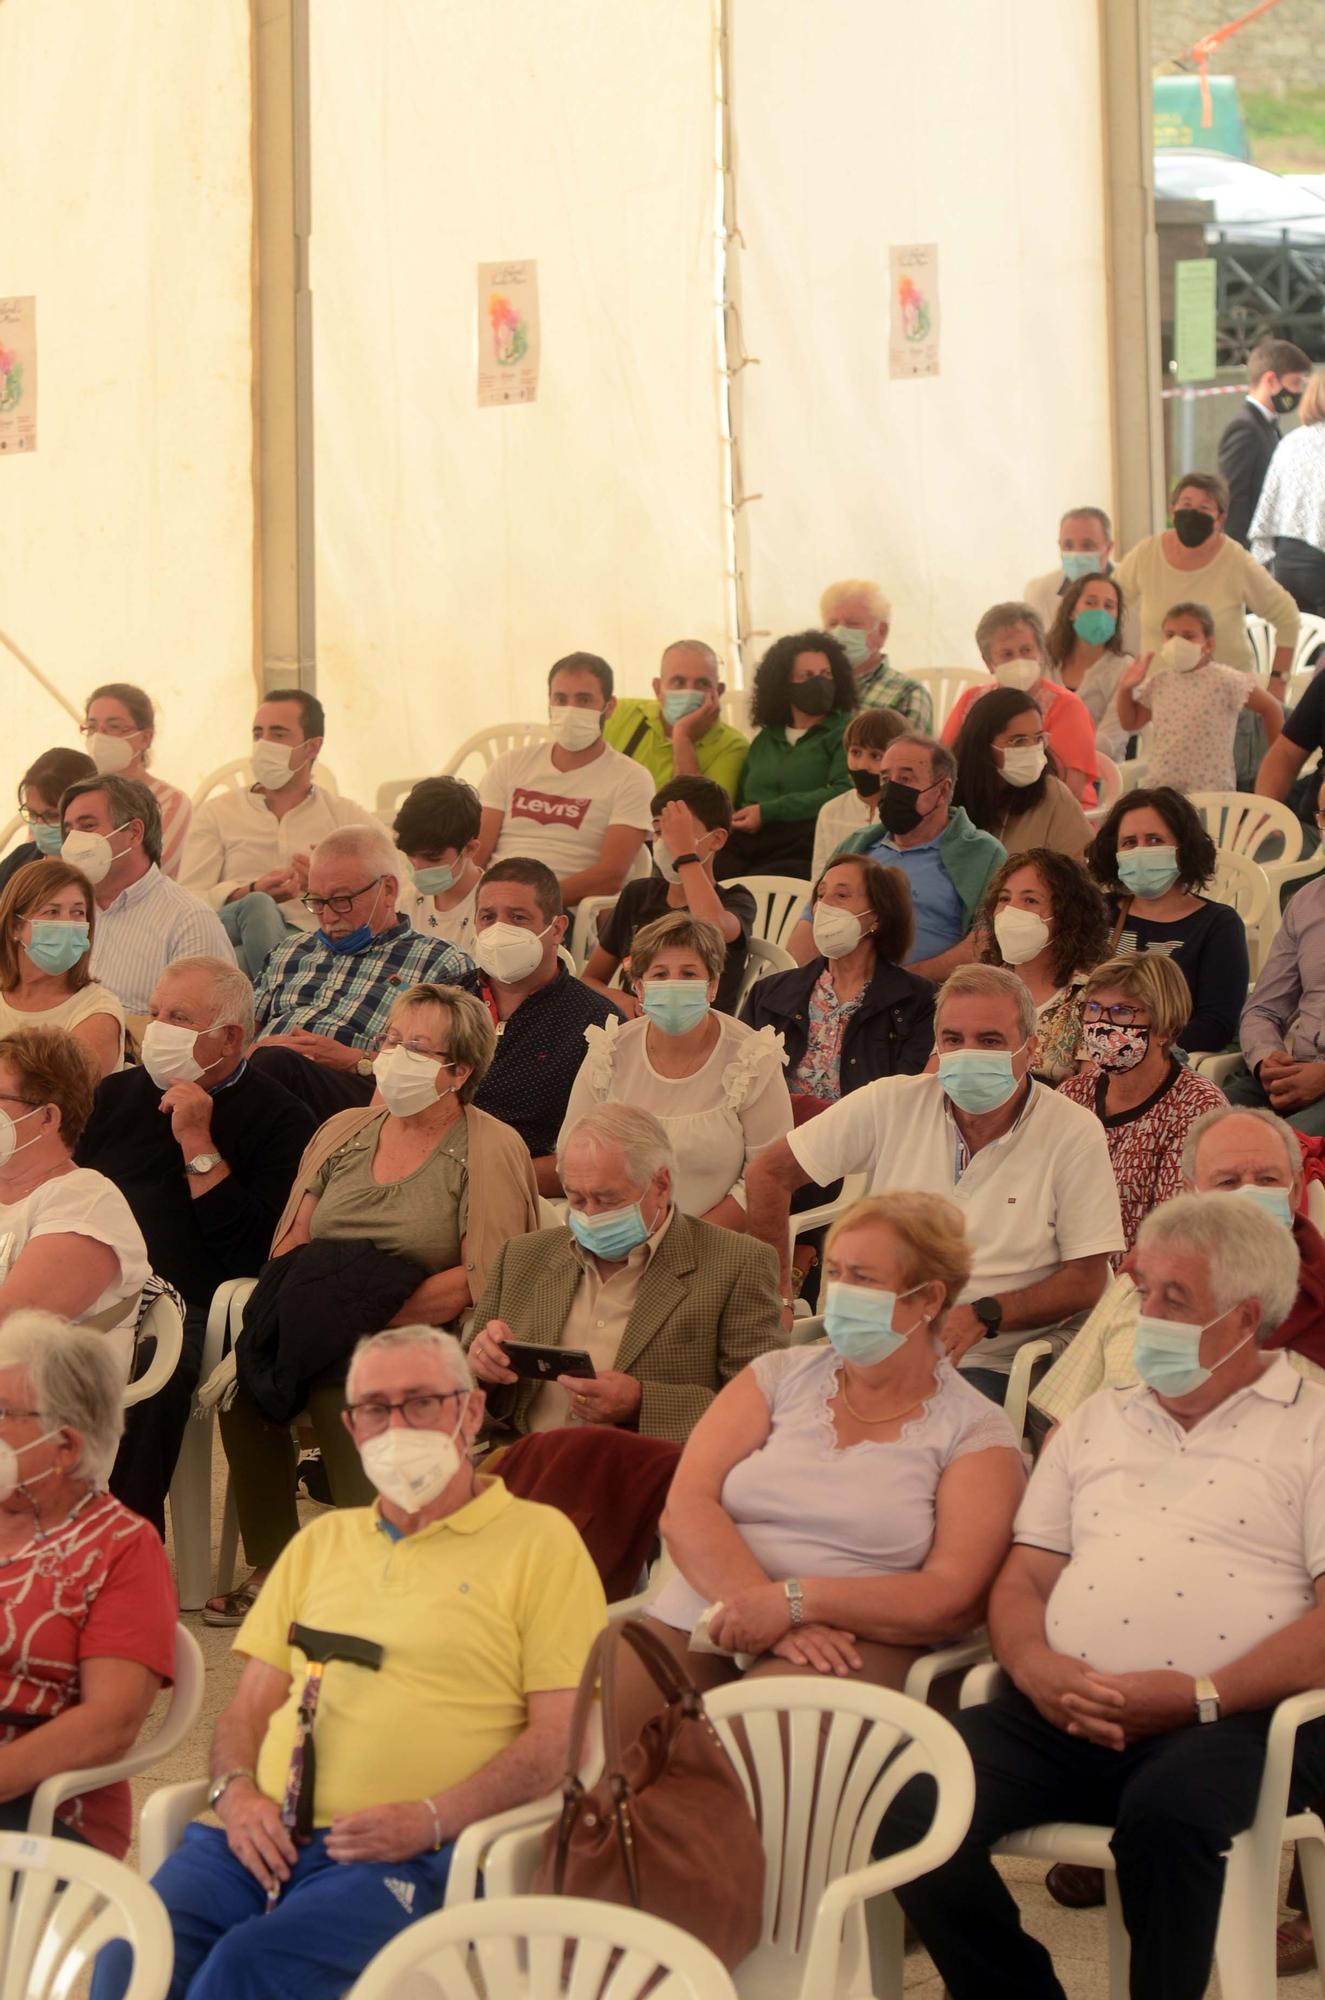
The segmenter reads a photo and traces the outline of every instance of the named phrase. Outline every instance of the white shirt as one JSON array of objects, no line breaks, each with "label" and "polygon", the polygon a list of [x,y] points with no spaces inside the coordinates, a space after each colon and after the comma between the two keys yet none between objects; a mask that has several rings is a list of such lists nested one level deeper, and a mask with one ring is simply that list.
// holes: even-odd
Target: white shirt
[{"label": "white shirt", "polygon": [[[794,1156],[816,1184],[828,1185],[842,1175],[862,1171],[870,1175],[870,1193],[904,1189],[945,1194],[963,1208],[974,1261],[972,1275],[958,1302],[1025,1289],[1051,1275],[1067,1260],[1122,1252],[1124,1241],[1117,1191],[1103,1127],[1090,1112],[1034,1081],[1025,1108],[1008,1134],[977,1151],[962,1170],[964,1147],[937,1075],[882,1079],[851,1093],[792,1132],[788,1141]],[[969,1353],[970,1366],[1004,1368],[1030,1333],[1024,1330],[982,1339]]]},{"label": "white shirt", "polygon": [[1301,426],[1280,441],[1271,460],[1249,532],[1249,547],[1254,558],[1266,565],[1274,558],[1276,537],[1292,538],[1325,549],[1325,428],[1320,423]]},{"label": "white shirt", "polygon": [[439,939],[455,946],[473,958],[476,933],[474,919],[478,880],[464,899],[449,909],[439,911],[431,894],[425,894],[414,888],[406,876],[398,901],[398,911],[406,917],[413,930],[426,937]]},{"label": "white shirt", "polygon": [[869,823],[872,816],[870,803],[859,795],[853,788],[829,800],[820,810],[816,818],[813,853],[810,875],[811,882],[816,883],[832,855],[845,839]]},{"label": "white shirt", "polygon": [[109,1247],[119,1260],[119,1274],[85,1310],[95,1315],[123,1300],[127,1325],[108,1334],[123,1362],[126,1379],[132,1356],[132,1329],[137,1303],[151,1270],[144,1239],[125,1198],[107,1177],[91,1169],[76,1168],[47,1180],[20,1201],[0,1204],[0,1279],[4,1278],[30,1240],[57,1233],[84,1236]]},{"label": "white shirt", "polygon": [[120,1061],[117,1067],[123,1067],[124,1037],[124,1010],[118,997],[107,987],[91,980],[87,985],[67,997],[52,1008],[38,1011],[21,1010],[13,1006],[0,994],[0,1034],[8,1035],[26,1028],[58,1028],[70,1033],[83,1020],[103,1014],[114,1020],[119,1028]]},{"label": "white shirt", "polygon": [[626,825],[648,835],[652,826],[651,802],[657,786],[645,767],[609,747],[581,768],[561,773],[552,762],[552,744],[544,742],[523,745],[498,757],[481,778],[478,789],[481,806],[503,812],[503,823],[493,859],[524,855],[540,860],[562,878],[592,867],[598,860],[609,826]]},{"label": "white shirt", "polygon": [[1303,1381],[1280,1355],[1253,1385],[1230,1397],[1190,1430],[1184,1432],[1146,1387],[1101,1391],[1087,1400],[1052,1438],[1034,1471],[1016,1519],[1015,1542],[1072,1558],[1051,1592],[1045,1617],[1048,1644],[1109,1673],[1168,1668],[1208,1676],[1315,1607],[1313,1579],[1325,1571],[1325,1390]]},{"label": "white shirt", "polygon": [[181,957],[203,954],[234,962],[234,952],[219,918],[199,898],[152,866],[142,878],[120,893],[106,909],[98,909],[90,962],[92,976],[117,994],[127,1014],[146,1013],[158,978],[166,965]]},{"label": "white shirt", "polygon": [[[287,863],[295,853],[310,854],[319,841],[335,830],[348,825],[381,826],[374,816],[359,804],[312,784],[307,796],[280,818],[272,811],[263,794],[255,789],[234,789],[209,799],[196,811],[184,850],[180,879],[182,885],[219,911],[233,893]],[[288,924],[310,933],[317,925],[296,897],[278,905]]]}]

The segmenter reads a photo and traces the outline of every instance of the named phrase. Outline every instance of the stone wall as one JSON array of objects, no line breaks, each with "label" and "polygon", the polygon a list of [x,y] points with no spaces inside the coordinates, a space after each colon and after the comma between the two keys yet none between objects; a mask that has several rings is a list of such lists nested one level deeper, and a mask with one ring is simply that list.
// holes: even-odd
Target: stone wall
[{"label": "stone wall", "polygon": [[[1279,0],[1279,4],[1231,38],[1211,61],[1211,73],[1236,75],[1242,89],[1277,91],[1325,89],[1325,0]],[[1152,49],[1157,70],[1175,55],[1184,54],[1201,35],[1209,33],[1248,10],[1242,0],[1152,0]]]}]

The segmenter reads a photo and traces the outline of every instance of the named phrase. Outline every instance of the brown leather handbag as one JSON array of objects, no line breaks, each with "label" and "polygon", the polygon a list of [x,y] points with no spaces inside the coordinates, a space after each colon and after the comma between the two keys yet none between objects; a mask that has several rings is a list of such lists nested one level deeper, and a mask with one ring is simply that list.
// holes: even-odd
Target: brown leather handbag
[{"label": "brown leather handbag", "polygon": [[[594,1644],[579,1686],[572,1718],[561,1818],[547,1833],[533,1889],[622,1903],[673,1922],[708,1945],[731,1971],[753,1949],[761,1937],[765,1860],[761,1836],[737,1771],[705,1712],[701,1694],[683,1675],[669,1650],[644,1626],[635,1620],[607,1625]],[[666,1698],[666,1709],[646,1722],[638,1738],[622,1751],[617,1722],[616,1666],[623,1647],[631,1647]],[[588,1790],[578,1777],[591,1701],[600,1679],[605,1759],[602,1777]]]}]

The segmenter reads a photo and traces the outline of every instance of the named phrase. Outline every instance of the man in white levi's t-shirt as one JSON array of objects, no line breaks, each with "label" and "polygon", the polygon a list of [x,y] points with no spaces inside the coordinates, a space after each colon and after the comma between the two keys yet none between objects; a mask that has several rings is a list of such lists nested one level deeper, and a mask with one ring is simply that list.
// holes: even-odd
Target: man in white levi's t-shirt
[{"label": "man in white levi's t-shirt", "polygon": [[491,861],[524,855],[541,861],[557,875],[564,905],[569,909],[588,896],[616,896],[630,874],[652,823],[653,780],[646,768],[605,744],[601,729],[614,708],[612,667],[596,655],[576,652],[555,663],[549,672],[549,701],[554,740],[525,745],[497,758],[480,781],[481,825],[475,858],[481,869]]}]

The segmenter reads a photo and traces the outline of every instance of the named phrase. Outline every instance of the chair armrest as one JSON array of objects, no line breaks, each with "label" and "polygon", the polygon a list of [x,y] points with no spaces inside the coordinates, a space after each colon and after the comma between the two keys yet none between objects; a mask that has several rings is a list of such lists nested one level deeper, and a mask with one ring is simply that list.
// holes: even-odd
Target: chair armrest
[{"label": "chair armrest", "polygon": [[1265,1763],[1257,1812],[1258,1821],[1264,1814],[1269,1824],[1278,1824],[1287,1814],[1296,1735],[1300,1727],[1325,1716],[1325,1689],[1313,1689],[1284,1699],[1275,1706],[1267,1738]]},{"label": "chair armrest", "polygon": [[556,1822],[562,1807],[562,1796],[559,1790],[541,1798],[474,1822],[465,1828],[454,1843],[445,1897],[447,1907],[475,1900],[478,1894],[480,1875],[486,1878],[493,1849],[499,1841],[509,1841],[512,1836],[527,1835],[540,1842],[544,1828]]},{"label": "chair armrest", "polygon": [[1003,1408],[1020,1444],[1024,1434],[1032,1371],[1036,1361],[1054,1353],[1053,1343],[1046,1339],[1033,1339],[1022,1344],[1015,1353],[1009,1373]]},{"label": "chair armrest", "polygon": [[180,1844],[186,1826],[205,1809],[210,1780],[203,1778],[160,1788],[154,1792],[144,1805],[139,1823],[139,1873],[149,1881]]},{"label": "chair armrest", "polygon": [[1237,1068],[1243,1059],[1239,1052],[1223,1052],[1211,1053],[1197,1052],[1190,1056],[1190,1067],[1196,1073],[1206,1077],[1220,1087]]},{"label": "chair armrest", "polygon": [[981,1705],[995,1698],[1010,1682],[1003,1668],[995,1661],[974,1666],[964,1679],[959,1700],[959,1707],[963,1708]]},{"label": "chair armrest", "polygon": [[487,1855],[484,1885],[485,1895],[493,1897],[529,1895],[532,1891],[536,1869],[541,1858],[547,1826],[507,1834],[493,1844]]},{"label": "chair armrest", "polygon": [[914,1662],[905,1679],[903,1691],[909,1698],[922,1702],[928,1701],[935,1681],[962,1668],[978,1667],[993,1660],[987,1633],[983,1628],[965,1639],[936,1649]]}]

